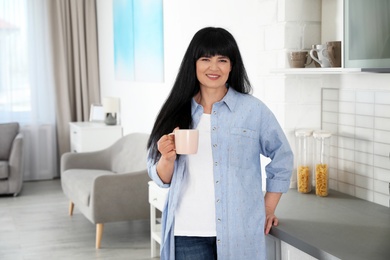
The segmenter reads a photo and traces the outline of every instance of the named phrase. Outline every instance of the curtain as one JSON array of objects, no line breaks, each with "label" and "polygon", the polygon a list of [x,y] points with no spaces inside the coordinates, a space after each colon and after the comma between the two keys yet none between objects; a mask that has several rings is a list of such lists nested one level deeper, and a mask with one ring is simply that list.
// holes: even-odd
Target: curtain
[{"label": "curtain", "polygon": [[98,63],[96,0],[0,0],[0,122],[18,121],[24,134],[25,164],[24,180],[50,179],[59,176],[59,156],[70,150],[69,122],[76,121],[87,121],[91,104],[100,102],[100,93]]},{"label": "curtain", "polygon": [[98,59],[97,27],[96,10],[96,0],[49,0],[49,10],[52,28],[52,38],[54,50],[53,54],[55,74],[56,103],[57,127],[59,154],[70,151],[69,122],[76,121],[88,121],[90,106],[94,103],[100,103],[100,91]]},{"label": "curtain", "polygon": [[0,122],[19,122],[24,138],[24,180],[50,179],[58,176],[55,123],[53,78],[51,50],[49,39],[48,16],[46,0],[0,0]]}]

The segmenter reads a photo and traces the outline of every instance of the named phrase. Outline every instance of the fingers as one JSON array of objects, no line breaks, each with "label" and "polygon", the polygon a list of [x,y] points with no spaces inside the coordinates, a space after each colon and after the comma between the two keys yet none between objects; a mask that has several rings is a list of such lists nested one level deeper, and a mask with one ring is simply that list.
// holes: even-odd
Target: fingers
[{"label": "fingers", "polygon": [[272,222],[270,221],[266,221],[265,228],[265,235],[268,235],[272,226]]},{"label": "fingers", "polygon": [[277,226],[278,224],[278,218],[275,217],[273,222],[273,226]]},{"label": "fingers", "polygon": [[266,235],[268,235],[272,227],[273,226],[277,226],[278,224],[278,218],[276,216],[272,214],[273,215],[267,215],[266,219],[265,224],[264,230]]},{"label": "fingers", "polygon": [[163,135],[159,140],[157,143],[158,150],[161,154],[163,157],[168,158],[176,157],[175,146],[174,139],[174,135]]}]

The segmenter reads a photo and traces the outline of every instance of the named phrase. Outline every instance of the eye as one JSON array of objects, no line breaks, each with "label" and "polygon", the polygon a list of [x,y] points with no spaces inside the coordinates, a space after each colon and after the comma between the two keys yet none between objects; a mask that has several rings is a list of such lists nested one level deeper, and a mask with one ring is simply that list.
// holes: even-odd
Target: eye
[{"label": "eye", "polygon": [[229,63],[230,61],[230,59],[228,57],[224,56],[219,56],[218,59],[219,62],[224,63]]},{"label": "eye", "polygon": [[203,61],[210,61],[210,58],[206,57],[202,57],[198,60]]}]

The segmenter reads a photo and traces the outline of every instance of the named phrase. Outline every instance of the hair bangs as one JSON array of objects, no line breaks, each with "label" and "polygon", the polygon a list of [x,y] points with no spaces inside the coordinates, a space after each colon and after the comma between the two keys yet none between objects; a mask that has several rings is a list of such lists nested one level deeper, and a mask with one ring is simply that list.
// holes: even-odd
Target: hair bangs
[{"label": "hair bangs", "polygon": [[234,46],[230,42],[225,35],[218,31],[210,31],[201,36],[195,49],[194,56],[195,60],[197,60],[201,57],[210,57],[218,55],[225,56],[229,58],[233,63],[235,57],[234,52]]}]

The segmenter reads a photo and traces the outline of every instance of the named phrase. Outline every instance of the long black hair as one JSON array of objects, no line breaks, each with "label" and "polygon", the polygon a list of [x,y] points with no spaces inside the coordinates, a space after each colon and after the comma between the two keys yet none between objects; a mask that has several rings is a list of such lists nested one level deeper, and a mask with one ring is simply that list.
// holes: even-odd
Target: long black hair
[{"label": "long black hair", "polygon": [[152,158],[157,162],[160,156],[157,146],[157,142],[162,136],[171,132],[177,127],[184,129],[194,128],[191,115],[191,100],[200,90],[199,82],[196,76],[196,62],[199,58],[207,56],[208,57],[218,55],[226,56],[230,59],[232,68],[227,81],[228,86],[234,88],[237,92],[249,94],[252,90],[242,59],[238,46],[233,36],[226,30],[222,28],[208,27],[200,30],[196,33],[191,41],[183,58],[177,77],[170,93],[159,113],[156,120],[147,145],[150,150]]}]

